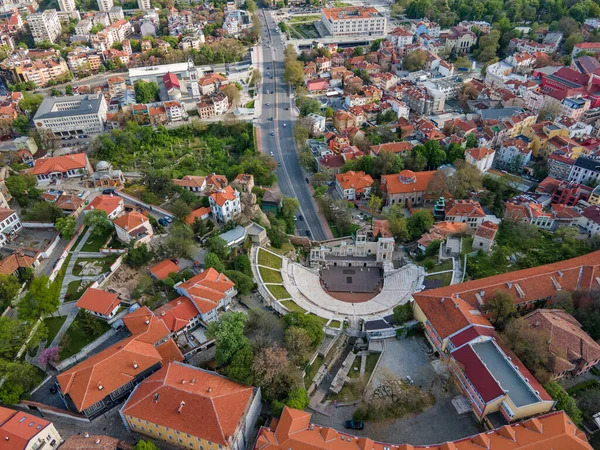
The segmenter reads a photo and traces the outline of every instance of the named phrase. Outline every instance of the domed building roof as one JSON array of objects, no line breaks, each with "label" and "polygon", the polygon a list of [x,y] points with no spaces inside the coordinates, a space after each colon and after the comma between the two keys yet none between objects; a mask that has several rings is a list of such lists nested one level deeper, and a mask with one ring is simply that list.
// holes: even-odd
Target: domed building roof
[{"label": "domed building roof", "polygon": [[404,170],[399,173],[400,181],[404,184],[411,184],[416,182],[416,175],[413,171],[409,170]]},{"label": "domed building roof", "polygon": [[110,169],[110,163],[106,161],[101,161],[97,163],[96,167],[96,171],[106,171]]}]

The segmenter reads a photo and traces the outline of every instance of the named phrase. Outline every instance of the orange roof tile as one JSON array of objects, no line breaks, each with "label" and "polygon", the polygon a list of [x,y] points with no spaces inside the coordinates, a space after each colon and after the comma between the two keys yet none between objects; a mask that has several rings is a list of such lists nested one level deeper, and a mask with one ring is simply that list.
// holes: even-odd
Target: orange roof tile
[{"label": "orange roof tile", "polygon": [[226,296],[226,292],[235,287],[235,283],[224,275],[218,272],[214,268],[210,268],[182,283],[178,286],[178,290],[193,301],[200,312],[205,313],[216,308],[219,302]]},{"label": "orange roof tile", "polygon": [[7,408],[0,407],[0,442],[2,442],[1,450],[25,450],[29,445],[31,440],[51,424],[51,422],[33,415],[19,411],[15,411]]},{"label": "orange roof tile", "polygon": [[167,259],[149,268],[149,270],[156,279],[162,280],[166,279],[170,273],[175,273],[180,270],[179,266],[171,260]]},{"label": "orange roof tile", "polygon": [[69,170],[85,169],[87,165],[87,156],[83,153],[76,153],[78,154],[37,159],[34,162],[34,167],[31,173],[35,175],[47,174],[53,172],[59,172],[63,173]]},{"label": "orange roof tile", "polygon": [[94,198],[85,209],[87,211],[97,209],[104,211],[109,215],[119,208],[123,204],[123,200],[120,196],[106,195],[102,194]]},{"label": "orange roof tile", "polygon": [[222,206],[224,205],[226,201],[234,201],[236,197],[236,191],[230,186],[226,186],[225,188],[211,193],[210,196],[215,202],[217,205]]},{"label": "orange roof tile", "polygon": [[246,411],[253,396],[254,387],[243,385],[220,375],[187,365],[176,363],[170,363],[142,382],[123,407],[123,415],[134,417],[203,439],[218,445],[228,446],[230,437],[235,436],[245,416]]},{"label": "orange roof tile", "polygon": [[27,268],[32,266],[35,261],[35,257],[28,256],[18,250],[0,260],[0,274],[7,275],[13,274],[17,269],[22,268]]},{"label": "orange roof tile", "polygon": [[362,171],[356,172],[352,171],[348,171],[348,172],[336,175],[337,182],[343,190],[350,189],[354,189],[358,193],[364,192],[366,188],[370,188],[373,184],[373,180],[371,176],[366,174]]},{"label": "orange roof tile", "polygon": [[382,175],[382,182],[381,186],[383,191],[387,192],[388,195],[417,192],[425,192],[430,181],[436,171],[414,172],[408,170],[404,170],[398,174],[386,175]]},{"label": "orange roof tile", "polygon": [[370,149],[372,152],[378,155],[382,151],[390,151],[394,153],[401,153],[406,152],[412,149],[413,145],[409,142],[403,141],[405,142],[393,142],[371,146]]},{"label": "orange roof tile", "polygon": [[445,216],[456,216],[479,217],[485,217],[485,214],[479,202],[469,199],[467,200],[450,200],[446,203],[445,208]]},{"label": "orange roof tile", "polygon": [[154,311],[154,314],[162,320],[171,332],[177,332],[186,326],[189,322],[192,319],[199,315],[198,311],[191,300],[185,296],[181,296],[165,305],[162,306]]},{"label": "orange roof tile", "polygon": [[114,220],[113,221],[114,225],[119,227],[127,231],[131,231],[150,220],[144,215],[136,211],[132,211],[121,216]]},{"label": "orange roof tile", "polygon": [[201,218],[204,216],[211,214],[211,209],[208,207],[202,207],[192,211],[188,217],[186,217],[185,222],[186,224],[191,225],[193,224],[196,218]]},{"label": "orange roof tile", "polygon": [[92,288],[88,288],[75,305],[76,307],[98,313],[107,316],[120,304],[117,294],[110,293],[99,289]]},{"label": "orange roof tile", "polygon": [[466,149],[466,153],[469,154],[474,160],[479,161],[485,158],[486,156],[494,154],[495,152],[493,149],[485,147],[479,147],[477,148]]}]

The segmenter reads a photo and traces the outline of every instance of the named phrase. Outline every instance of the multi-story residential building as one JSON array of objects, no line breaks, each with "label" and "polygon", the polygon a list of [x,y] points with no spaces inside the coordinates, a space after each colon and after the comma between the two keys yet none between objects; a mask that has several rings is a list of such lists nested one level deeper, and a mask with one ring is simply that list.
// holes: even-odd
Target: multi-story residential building
[{"label": "multi-story residential building", "polygon": [[153,229],[147,216],[136,211],[131,211],[113,220],[113,222],[118,239],[126,244],[132,243],[136,246],[144,243],[148,243],[153,235]]},{"label": "multi-story residential building", "polygon": [[138,8],[138,9],[143,10],[147,10],[151,9],[151,1],[149,0],[137,0]]},{"label": "multi-story residential building", "polygon": [[371,176],[362,171],[357,172],[349,171],[342,174],[336,174],[336,189],[341,198],[348,200],[355,200],[369,197],[374,182]]},{"label": "multi-story residential building", "polygon": [[239,192],[230,186],[224,188],[211,193],[209,196],[209,202],[214,218],[220,222],[225,223],[232,219],[241,213],[240,198]]},{"label": "multi-story residential building", "polygon": [[495,152],[493,149],[485,147],[479,147],[465,150],[465,158],[466,162],[476,166],[480,172],[484,173],[488,171],[492,166],[494,160]]},{"label": "multi-story residential building", "polygon": [[[244,450],[250,446],[255,424],[261,410],[261,396],[260,389],[238,383],[214,372],[179,363],[171,363],[142,382],[134,391],[121,410],[121,414],[127,427],[132,431],[177,447],[195,450],[209,449],[236,450]],[[201,422],[197,420],[198,408],[204,410]]]},{"label": "multi-story residential building", "polygon": [[595,235],[600,233],[600,207],[596,205],[591,205],[586,207],[581,210],[581,217],[578,224],[589,236]]},{"label": "multi-story residential building", "polygon": [[109,17],[111,23],[114,23],[120,20],[124,19],[124,15],[123,8],[120,6],[113,6],[108,13]]},{"label": "multi-story residential building", "polygon": [[560,181],[553,193],[551,203],[554,204],[561,204],[569,206],[577,205],[581,201],[587,201],[593,191],[591,187],[567,181]]},{"label": "multi-story residential building", "polygon": [[123,41],[132,33],[133,29],[130,22],[124,19],[121,19],[103,29],[90,39],[93,47],[101,51],[107,51],[116,43],[120,43]]},{"label": "multi-story residential building", "polygon": [[406,89],[403,92],[402,100],[414,114],[421,115],[430,115],[435,111],[440,111],[440,103],[442,109],[445,102],[442,96],[436,103],[435,98],[419,87],[414,86]]},{"label": "multi-story residential building", "polygon": [[72,12],[76,10],[75,0],[59,0],[58,2],[60,10],[60,11],[65,12]]},{"label": "multi-story residential building", "polygon": [[524,166],[528,163],[531,158],[532,152],[528,145],[524,140],[517,138],[513,139],[510,139],[504,142],[501,147],[496,153],[495,162],[499,167],[506,168],[515,172],[520,172]]},{"label": "multi-story residential building", "polygon": [[600,205],[600,185],[594,188],[588,200],[588,203],[592,205]]},{"label": "multi-story residential building", "polygon": [[557,153],[552,153],[548,158],[548,162],[549,176],[561,180],[567,180],[575,163],[576,160],[567,156]]},{"label": "multi-story residential building", "polygon": [[398,27],[389,34],[387,39],[391,42],[396,49],[403,48],[407,47],[413,43],[413,38],[414,34],[402,27]]},{"label": "multi-story residential building", "polygon": [[191,300],[201,316],[201,320],[206,323],[218,320],[218,310],[225,310],[229,305],[237,293],[235,287],[235,283],[226,276],[220,273],[213,268],[209,268],[188,280],[175,285],[176,291],[181,295]]},{"label": "multi-story residential building", "polygon": [[476,229],[472,246],[473,250],[482,250],[485,252],[489,252],[492,248],[494,244],[495,237],[497,233],[499,228],[498,224],[494,223],[490,221],[485,221]]},{"label": "multi-story residential building", "polygon": [[92,21],[87,19],[84,19],[79,21],[76,25],[75,30],[76,35],[81,36],[88,36],[93,26]]},{"label": "multi-story residential building", "polygon": [[102,194],[95,197],[86,207],[84,211],[87,212],[95,210],[100,210],[105,212],[109,220],[115,219],[123,213],[125,209],[124,199],[121,196]]},{"label": "multi-story residential building", "polygon": [[425,19],[418,22],[411,22],[411,30],[416,36],[420,36],[422,34],[426,34],[434,38],[439,38],[441,30],[440,25],[434,22],[431,22]]},{"label": "multi-story residential building", "polygon": [[212,174],[207,176],[201,176],[187,175],[180,179],[173,179],[173,184],[181,187],[195,193],[201,194],[212,191],[225,189],[224,188],[228,185],[227,178],[223,175]]},{"label": "multi-story residential building", "polygon": [[52,422],[31,414],[2,407],[0,407],[0,442],[2,442],[2,447],[8,450],[28,450],[57,449],[63,442],[63,440]]},{"label": "multi-story residential building", "polygon": [[192,49],[199,50],[205,42],[205,38],[203,34],[195,36],[186,36],[181,39],[179,46],[183,51],[187,51]]},{"label": "multi-story residential building", "polygon": [[14,238],[18,232],[22,227],[22,225],[17,214],[14,210],[6,208],[0,207],[0,248],[2,247],[12,240],[13,236]]},{"label": "multi-story residential building", "polygon": [[583,42],[574,45],[571,55],[572,58],[575,58],[579,53],[586,52],[600,52],[600,42]]},{"label": "multi-story residential building", "polygon": [[344,7],[340,8],[321,8],[321,22],[329,34],[336,37],[341,36],[385,36],[387,27],[387,18],[373,7]]},{"label": "multi-story residential building", "polygon": [[113,8],[114,4],[113,0],[97,0],[98,7],[101,12],[108,12]]},{"label": "multi-story residential building", "polygon": [[94,288],[88,288],[75,305],[78,308],[84,310],[93,315],[107,321],[115,317],[120,307],[120,300],[117,294],[108,292]]},{"label": "multi-story residential building", "polygon": [[478,201],[471,200],[448,200],[444,207],[445,221],[456,223],[466,223],[469,228],[474,230],[482,224],[486,216]]},{"label": "multi-story residential building", "polygon": [[575,377],[585,373],[600,362],[600,346],[582,329],[582,325],[568,313],[561,309],[537,309],[520,319],[535,333],[545,333],[551,337],[547,342],[549,352],[553,356],[552,361],[547,361],[547,368],[555,379]]},{"label": "multi-story residential building", "polygon": [[60,395],[67,408],[81,414],[91,420],[103,414],[122,402],[139,383],[156,371],[174,361],[182,362],[184,358],[176,344],[170,337],[170,332],[163,322],[144,306],[122,318],[131,335],[106,349],[84,360],[60,374],[56,378]]},{"label": "multi-story residential building", "polygon": [[600,182],[600,159],[597,159],[590,156],[579,156],[572,167],[568,177],[568,181],[580,184],[585,184],[597,182]]},{"label": "multi-story residential building", "polygon": [[553,448],[559,444],[563,448],[573,450],[592,450],[583,431],[579,430],[564,411],[557,411],[521,422],[462,438],[454,442],[450,441],[438,444],[419,445],[405,444],[398,445],[374,441],[368,437],[351,435],[345,430],[340,432],[332,428],[310,423],[311,413],[293,409],[286,406],[276,424],[269,427],[261,427],[255,444],[252,450],[302,450],[310,446],[314,450],[385,450],[389,449],[400,450],[442,450],[463,449],[524,450],[532,448],[539,449]]},{"label": "multi-story residential building", "polygon": [[209,95],[215,93],[221,85],[227,81],[227,78],[217,73],[214,73],[203,77],[198,80],[199,87],[202,95]]},{"label": "multi-story residential building", "polygon": [[61,33],[61,26],[58,14],[54,8],[41,12],[30,14],[27,18],[31,31],[33,37],[36,44],[46,41],[53,43],[55,43]]},{"label": "multi-story residential building", "polygon": [[167,101],[163,105],[167,113],[167,118],[169,122],[175,122],[187,119],[187,114],[182,104],[178,101]]},{"label": "multi-story residential building", "polygon": [[75,136],[85,134],[96,134],[104,132],[107,112],[107,105],[103,95],[97,94],[91,94],[87,95],[52,97],[45,97],[34,117],[33,121],[37,129],[45,128],[50,130],[56,135],[60,137],[65,136]]},{"label": "multi-story residential building", "polygon": [[107,80],[108,92],[110,97],[114,97],[123,96],[126,89],[126,84],[124,78],[119,76],[109,77]]},{"label": "multi-story residential building", "polygon": [[5,77],[15,83],[23,81],[26,82],[30,81],[35,83],[39,87],[45,87],[52,81],[57,82],[69,74],[69,69],[65,61],[56,50],[52,49],[46,50],[23,50],[19,49],[8,55],[6,59],[0,63],[0,67]]},{"label": "multi-story residential building", "polygon": [[503,219],[519,223],[525,223],[530,225],[534,225],[542,229],[551,230],[554,226],[554,222],[555,218],[553,214],[544,211],[542,205],[537,203],[519,203],[505,202],[505,215]]},{"label": "multi-story residential building", "polygon": [[563,116],[577,121],[582,120],[586,111],[590,109],[591,103],[589,99],[582,98],[581,96],[574,96],[564,97],[564,91],[553,91],[544,96],[544,103],[542,108],[547,108],[550,110],[558,110],[557,116]]},{"label": "multi-story residential building", "polygon": [[523,135],[530,140],[529,146],[532,152],[532,156],[537,158],[541,156],[546,157],[554,152],[548,150],[550,140],[556,137],[562,136],[563,137],[568,137],[568,131],[565,129],[549,121],[544,121],[523,129]]},{"label": "multi-story residential building", "polygon": [[102,64],[102,56],[93,49],[85,47],[76,47],[67,54],[67,59],[68,65],[72,72],[77,75],[93,74],[98,72]]},{"label": "multi-story residential building", "polygon": [[386,205],[391,205],[397,203],[404,203],[411,206],[422,204],[427,187],[435,172],[436,171],[415,172],[408,170],[402,170],[399,174],[383,175],[381,178],[381,189],[385,196]]},{"label": "multi-story residential building", "polygon": [[81,177],[90,175],[94,172],[85,152],[76,154],[53,157],[39,158],[34,161],[34,166],[31,173],[37,177],[38,184],[48,183],[55,179],[59,179]]}]

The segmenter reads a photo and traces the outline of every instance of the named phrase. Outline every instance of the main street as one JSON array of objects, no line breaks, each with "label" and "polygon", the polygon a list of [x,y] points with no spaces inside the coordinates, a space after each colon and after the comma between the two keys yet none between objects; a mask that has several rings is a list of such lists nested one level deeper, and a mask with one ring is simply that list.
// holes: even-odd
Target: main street
[{"label": "main street", "polygon": [[301,235],[307,235],[316,240],[324,240],[328,238],[323,222],[318,213],[308,186],[308,181],[302,169],[298,157],[293,132],[294,121],[289,86],[283,82],[284,65],[283,61],[284,45],[276,24],[272,17],[265,9],[259,12],[263,26],[262,31],[261,47],[262,53],[262,95],[257,98],[261,101],[261,112],[257,122],[262,150],[272,155],[280,165],[277,170],[278,184],[283,194],[297,199],[300,204],[300,212],[305,220],[296,221],[297,232]]}]

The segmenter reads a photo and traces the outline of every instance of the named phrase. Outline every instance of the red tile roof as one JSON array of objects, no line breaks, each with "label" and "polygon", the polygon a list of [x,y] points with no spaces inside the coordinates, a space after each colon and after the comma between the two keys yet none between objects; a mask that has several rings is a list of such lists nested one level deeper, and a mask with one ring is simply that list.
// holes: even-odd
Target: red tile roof
[{"label": "red tile roof", "polygon": [[494,149],[483,147],[478,147],[480,148],[475,148],[467,149],[466,152],[468,154],[473,158],[478,161],[480,161],[486,157],[487,156],[495,153]]},{"label": "red tile roof", "polygon": [[336,175],[337,182],[343,190],[354,189],[357,193],[361,193],[365,192],[365,189],[370,188],[373,184],[373,180],[371,176],[362,171],[356,172],[352,171],[348,171],[348,172]]},{"label": "red tile roof", "polygon": [[162,306],[154,311],[155,315],[160,318],[171,332],[176,332],[188,325],[189,321],[199,315],[199,313],[194,304],[189,298],[182,296]]},{"label": "red tile roof", "polygon": [[0,407],[0,441],[2,450],[24,450],[28,448],[31,440],[51,424],[51,422],[33,415],[19,411],[15,411],[7,408]]},{"label": "red tile roof", "polygon": [[450,200],[446,203],[445,208],[445,216],[466,216],[471,218],[484,217],[486,216],[478,201],[470,200]]},{"label": "red tile roof", "polygon": [[175,273],[180,270],[178,265],[171,260],[167,259],[149,268],[149,270],[154,277],[160,280],[164,280],[168,277],[170,273]]},{"label": "red tile roof", "polygon": [[221,207],[225,204],[226,201],[234,201],[236,197],[236,191],[230,186],[226,186],[225,188],[211,193],[210,196],[215,202],[215,203]]},{"label": "red tile roof", "polygon": [[494,240],[496,234],[498,230],[498,225],[492,222],[488,221],[484,221],[477,229],[474,236],[478,236],[482,238],[490,240]]},{"label": "red tile roof", "polygon": [[109,215],[119,208],[119,206],[123,204],[123,200],[120,196],[106,195],[99,195],[93,199],[85,209],[87,211],[97,209],[104,211]]},{"label": "red tile roof", "polygon": [[410,142],[405,141],[403,142],[393,142],[371,146],[370,149],[372,152],[378,155],[382,151],[390,151],[394,153],[401,153],[406,152],[411,150],[413,146]]},{"label": "red tile roof", "polygon": [[87,157],[83,152],[71,155],[37,159],[34,162],[34,167],[31,173],[35,175],[48,174],[54,172],[58,172],[63,173],[69,170],[85,169],[87,165]]},{"label": "red tile roof", "polygon": [[285,407],[275,429],[261,428],[253,450],[384,450],[389,447],[398,450],[417,450],[421,449],[438,450],[544,450],[553,449],[576,450],[593,450],[587,440],[585,434],[575,426],[568,416],[562,411],[558,411],[477,435],[466,437],[455,441],[438,444],[418,445],[405,444],[397,445],[373,441],[367,437],[356,437],[344,432],[310,423],[310,413]]},{"label": "red tile roof", "polygon": [[99,289],[92,288],[88,288],[75,305],[76,307],[107,316],[120,304],[117,294],[110,293]]},{"label": "red tile roof", "polygon": [[186,224],[191,225],[193,224],[196,218],[200,219],[205,216],[211,214],[211,209],[208,207],[202,207],[192,211],[189,216],[185,219]]},{"label": "red tile roof", "polygon": [[218,272],[214,268],[210,268],[182,283],[178,286],[178,290],[185,293],[186,297],[190,298],[201,313],[206,313],[216,308],[221,300],[226,296],[226,292],[235,287],[235,283],[224,275]]},{"label": "red tile roof", "polygon": [[381,178],[382,180],[381,189],[388,194],[396,194],[418,192],[425,192],[430,181],[436,171],[414,172],[408,170],[404,170],[398,174],[384,175]]},{"label": "red tile roof", "polygon": [[149,221],[149,219],[144,215],[136,211],[132,211],[121,216],[114,220],[113,221],[114,225],[119,227],[127,231],[131,231],[134,230],[141,225]]},{"label": "red tile roof", "polygon": [[166,427],[207,441],[218,445],[229,446],[232,438],[241,431],[247,410],[252,402],[254,387],[243,385],[220,375],[187,365],[176,363],[170,363],[142,382],[127,401],[122,410],[123,414]]}]

